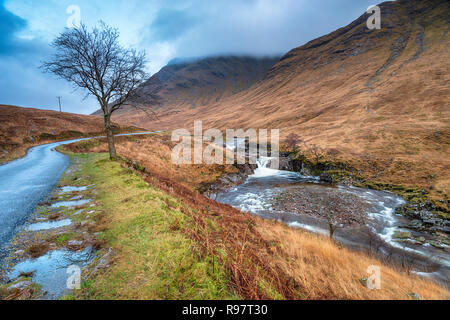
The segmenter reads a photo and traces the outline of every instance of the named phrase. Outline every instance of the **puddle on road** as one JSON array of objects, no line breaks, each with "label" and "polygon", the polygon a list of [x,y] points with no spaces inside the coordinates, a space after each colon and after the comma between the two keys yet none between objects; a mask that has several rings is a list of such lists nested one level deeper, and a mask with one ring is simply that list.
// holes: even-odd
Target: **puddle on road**
[{"label": "puddle on road", "polygon": [[43,299],[49,299],[53,300],[58,299],[64,295],[72,292],[67,287],[67,280],[74,274],[68,271],[68,266],[75,266],[81,268],[85,267],[93,258],[92,248],[88,247],[84,251],[78,252],[74,252],[67,250],[60,250],[52,251],[36,259],[30,259],[16,265],[12,271],[7,274],[7,278],[12,281],[18,278],[22,272],[26,273],[33,272],[33,282],[42,285],[42,292],[47,292],[47,294],[43,296]]},{"label": "puddle on road", "polygon": [[28,231],[38,231],[56,229],[62,227],[68,226],[72,224],[72,220],[70,219],[63,219],[65,220],[53,221],[43,222],[32,224],[25,229]]},{"label": "puddle on road", "polygon": [[69,207],[75,207],[84,205],[89,203],[92,202],[92,199],[84,199],[86,200],[68,201],[58,202],[51,205],[52,208]]},{"label": "puddle on road", "polygon": [[71,186],[65,186],[61,188],[62,193],[77,192],[79,192],[86,191],[88,187],[86,186],[79,187]]}]

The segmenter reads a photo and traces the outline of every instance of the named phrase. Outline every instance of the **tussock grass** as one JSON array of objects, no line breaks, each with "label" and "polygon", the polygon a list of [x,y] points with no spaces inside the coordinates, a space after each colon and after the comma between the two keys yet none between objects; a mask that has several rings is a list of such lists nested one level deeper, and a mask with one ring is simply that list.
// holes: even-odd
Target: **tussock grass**
[{"label": "tussock grass", "polygon": [[[425,299],[450,299],[449,290],[430,281],[409,275],[368,255],[343,248],[327,238],[304,231],[296,230],[277,222],[272,222],[243,213],[229,206],[220,204],[165,178],[150,173],[145,180],[178,198],[195,210],[189,213],[194,220],[195,228],[186,231],[203,247],[203,252],[217,257],[231,273],[232,284],[241,297],[248,299],[391,299],[405,300],[410,298],[407,294],[416,293]],[[360,279],[368,277],[367,268],[372,265],[379,266],[382,271],[382,290],[370,290],[362,285]],[[218,227],[212,228],[209,221],[214,222]]]},{"label": "tussock grass", "polygon": [[[105,155],[100,155],[101,160],[92,167],[92,176],[99,190],[100,201],[105,205],[107,224],[106,238],[119,253],[112,268],[86,285],[87,298],[156,299],[160,298],[169,299],[204,297],[218,299],[230,296],[249,299],[410,299],[409,293],[416,293],[425,299],[450,299],[449,290],[430,281],[409,275],[370,256],[341,247],[328,239],[306,232],[293,229],[280,223],[270,222],[250,215],[207,198],[190,188],[161,174],[149,164],[140,177],[130,169],[119,167],[117,163],[108,162]],[[361,278],[367,277],[367,268],[372,265],[381,266],[382,290],[370,290],[361,284]],[[89,159],[92,155],[82,155]]]},{"label": "tussock grass", "polygon": [[[434,283],[412,275],[408,275],[401,270],[382,263],[376,259],[365,254],[356,252],[345,248],[341,248],[328,238],[290,228],[275,222],[264,221],[257,226],[266,240],[278,243],[285,257],[281,256],[273,256],[290,277],[300,284],[306,294],[305,299],[388,299],[401,300],[410,299],[408,293],[418,293],[422,299],[450,299],[450,294],[448,290],[438,286]],[[359,279],[368,277],[367,268],[372,265],[381,267],[381,290],[369,290],[360,283]]]}]

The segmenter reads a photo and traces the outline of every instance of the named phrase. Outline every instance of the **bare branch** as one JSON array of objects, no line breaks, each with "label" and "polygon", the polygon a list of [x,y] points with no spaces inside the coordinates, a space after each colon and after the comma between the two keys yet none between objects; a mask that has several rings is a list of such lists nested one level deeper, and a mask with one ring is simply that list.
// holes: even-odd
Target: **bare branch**
[{"label": "bare branch", "polygon": [[83,23],[79,29],[66,29],[53,43],[56,53],[49,62],[43,64],[42,69],[70,82],[76,86],[85,89],[97,99],[105,115],[110,115],[115,111],[121,108],[129,99],[138,87],[147,77],[145,70],[146,57],[144,52],[139,52],[121,47],[118,41],[119,33],[117,29],[111,28],[102,22],[90,32]]},{"label": "bare branch", "polygon": [[[125,105],[136,92],[141,83],[148,77],[145,71],[146,58],[145,53],[122,47],[119,43],[119,33],[117,29],[109,27],[102,22],[90,32],[84,24],[75,29],[67,29],[54,40],[53,45],[56,52],[50,60],[40,67],[46,72],[52,73],[80,88],[87,90],[88,94],[96,98],[104,114],[106,131],[110,148],[111,158],[115,157],[115,151],[110,121],[111,114]],[[145,111],[149,114],[149,110]]]}]

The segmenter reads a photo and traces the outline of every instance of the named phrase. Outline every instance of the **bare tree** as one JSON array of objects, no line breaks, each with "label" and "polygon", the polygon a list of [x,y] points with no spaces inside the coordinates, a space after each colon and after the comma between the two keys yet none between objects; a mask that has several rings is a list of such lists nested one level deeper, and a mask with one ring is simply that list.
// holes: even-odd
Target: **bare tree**
[{"label": "bare tree", "polygon": [[312,154],[315,160],[316,164],[319,164],[320,161],[323,157],[324,153],[323,149],[319,146],[315,144],[310,144],[308,150],[309,151],[311,155]]},{"label": "bare tree", "polygon": [[119,44],[119,33],[117,29],[109,27],[102,22],[90,32],[83,23],[79,28],[67,29],[56,38],[52,44],[56,51],[55,55],[47,62],[42,65],[42,69],[72,83],[77,87],[87,90],[87,95],[91,95],[96,98],[104,115],[104,123],[108,144],[111,159],[116,159],[116,152],[111,124],[111,115],[125,104],[135,93],[137,88],[147,76],[145,69],[146,58],[144,52],[138,52],[133,49],[126,49]]},{"label": "bare tree", "polygon": [[298,147],[303,141],[297,134],[293,133],[291,133],[285,138],[284,142],[289,149],[294,151],[294,152],[298,151]]},{"label": "bare tree", "polygon": [[331,240],[333,240],[335,231],[336,231],[336,227],[332,217],[331,213],[328,213],[327,216],[328,223],[329,229],[329,235]]},{"label": "bare tree", "polygon": [[337,162],[338,155],[340,154],[340,151],[334,148],[330,148],[332,149],[328,149],[326,153],[328,157],[329,156],[333,162]]}]

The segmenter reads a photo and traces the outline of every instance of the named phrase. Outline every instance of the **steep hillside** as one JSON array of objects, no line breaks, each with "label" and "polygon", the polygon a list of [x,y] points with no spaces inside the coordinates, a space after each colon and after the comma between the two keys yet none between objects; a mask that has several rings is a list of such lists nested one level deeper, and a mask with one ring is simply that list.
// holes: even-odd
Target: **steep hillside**
[{"label": "steep hillside", "polygon": [[[185,110],[194,109],[200,109],[205,106],[224,100],[224,99],[249,88],[258,81],[262,80],[272,66],[277,62],[280,58],[263,58],[228,56],[222,57],[213,57],[201,59],[175,59],[141,86],[138,92],[138,96],[133,100],[132,104],[155,111],[160,115],[172,116]],[[120,111],[122,119],[135,124],[146,123],[151,119],[136,113],[136,108],[126,107]]]},{"label": "steep hillside", "polygon": [[450,183],[450,161],[448,156],[450,139],[450,55],[448,34],[450,25],[450,2],[444,0],[400,1],[381,3],[382,21],[382,30],[369,30],[366,26],[368,15],[364,14],[352,23],[330,34],[310,42],[289,52],[270,71],[266,78],[246,91],[209,106],[185,111],[175,115],[160,116],[159,121],[147,122],[146,126],[157,129],[169,129],[192,126],[193,121],[204,119],[204,127],[231,128],[280,128],[282,137],[294,132],[298,134],[309,144],[316,144],[326,149],[336,148],[340,153],[339,158],[354,160],[354,165],[370,178],[379,181],[423,188],[432,193],[436,199],[448,199]]},{"label": "steep hillside", "polygon": [[[23,155],[27,149],[31,146],[49,141],[64,140],[86,136],[98,135],[103,132],[104,128],[103,119],[98,117],[36,109],[12,106],[0,105],[0,163]],[[115,125],[116,132],[123,131],[136,131],[138,128]]]}]

